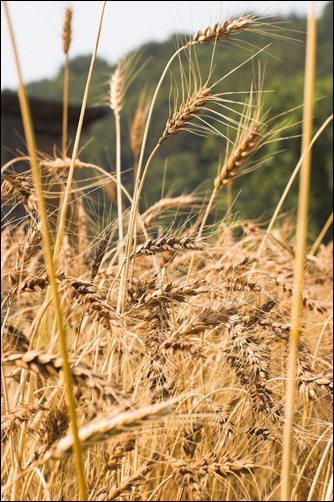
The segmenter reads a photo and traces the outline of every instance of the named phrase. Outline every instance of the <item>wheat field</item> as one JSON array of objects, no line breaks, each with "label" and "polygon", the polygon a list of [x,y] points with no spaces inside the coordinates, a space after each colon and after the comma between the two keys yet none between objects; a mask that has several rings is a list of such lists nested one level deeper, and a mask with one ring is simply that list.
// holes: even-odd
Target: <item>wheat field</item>
[{"label": "wheat field", "polygon": [[[81,162],[78,157],[82,122],[78,128],[71,156],[67,150],[67,77],[64,82],[63,148],[52,159],[36,149],[22,80],[19,94],[28,152],[24,174],[15,172],[16,158],[2,168],[2,199],[8,211],[2,226],[2,500],[111,500],[136,501],[283,500],[285,492],[290,500],[332,500],[332,244],[322,244],[322,235],[304,250],[302,290],[296,293],[296,270],[301,237],[296,231],[297,223],[286,217],[269,223],[238,220],[230,201],[222,219],[210,220],[221,191],[231,190],[235,176],[245,171],[254,153],[283,131],[272,129],[260,84],[250,83],[250,92],[244,99],[233,145],[228,149],[212,184],[212,193],[203,198],[196,194],[164,197],[142,212],[140,203],[152,158],[164,143],[192,128],[206,134],[213,132],[209,110],[218,110],[219,122],[225,122],[224,100],[212,81],[195,79],[194,48],[203,43],[224,51],[224,41],[249,29],[268,30],[268,23],[256,14],[226,20],[199,32],[179,46],[167,64],[152,98],[139,106],[132,125],[129,146],[133,152],[135,181],[133,194],[122,184],[120,122],[131,58],[120,61],[110,79],[109,103],[116,125],[117,163],[113,174],[96,165]],[[145,152],[152,114],[163,79],[181,54],[187,54],[192,84],[183,87],[173,109],[166,111],[166,126],[152,152]],[[91,191],[108,184],[115,187],[117,218],[96,227],[88,210]],[[71,40],[72,9],[67,7],[63,29],[65,77]],[[76,180],[76,172],[88,168],[92,176],[79,185]],[[86,87],[87,95],[98,44],[98,34]],[[300,316],[296,339],[294,320],[298,312],[298,297],[300,301]],[[25,209],[23,218],[12,217],[18,207]],[[290,349],[296,341],[296,354]]]}]

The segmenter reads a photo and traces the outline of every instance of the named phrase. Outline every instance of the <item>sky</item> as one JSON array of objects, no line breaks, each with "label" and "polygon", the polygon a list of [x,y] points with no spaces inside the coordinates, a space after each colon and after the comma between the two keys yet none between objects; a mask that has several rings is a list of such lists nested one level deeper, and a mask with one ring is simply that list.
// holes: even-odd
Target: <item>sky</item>
[{"label": "sky", "polygon": [[[143,44],[151,41],[162,42],[174,34],[193,34],[218,22],[222,23],[229,17],[235,17],[245,13],[255,13],[263,17],[269,17],[277,14],[286,15],[293,13],[307,17],[310,7],[311,1],[205,1],[107,1],[105,9],[98,51],[98,56],[104,59],[110,64],[115,64],[129,52],[138,48]],[[62,31],[67,6],[72,5],[73,10],[72,33],[72,41],[69,53],[70,58],[82,55],[91,55],[94,48],[103,1],[6,1],[7,5],[16,43],[22,75],[25,83],[36,81],[46,78],[52,79],[57,75],[64,62],[64,55],[62,49]],[[1,21],[1,89],[17,89],[18,81],[5,11],[2,4]],[[321,14],[322,9],[327,1],[314,1],[317,16]]]}]

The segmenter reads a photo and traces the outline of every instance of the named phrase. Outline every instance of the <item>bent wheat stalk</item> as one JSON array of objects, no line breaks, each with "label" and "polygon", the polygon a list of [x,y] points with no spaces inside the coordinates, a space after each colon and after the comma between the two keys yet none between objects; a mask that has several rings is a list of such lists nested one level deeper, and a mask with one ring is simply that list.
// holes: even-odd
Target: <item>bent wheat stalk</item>
[{"label": "bent wheat stalk", "polygon": [[[201,43],[205,43],[216,42],[221,39],[225,39],[237,32],[248,28],[256,18],[255,14],[247,17],[241,17],[234,22],[227,21],[225,25],[215,25],[214,29],[208,28],[202,32],[198,33],[187,43],[179,48],[170,58],[165,67],[155,90],[150,106],[147,117],[137,169],[137,176],[134,191],[129,223],[129,227],[126,239],[125,264],[121,277],[121,282],[118,300],[118,310],[123,314],[125,307],[130,263],[129,258],[132,251],[132,247],[134,239],[135,224],[137,218],[140,196],[147,171],[154,155],[161,143],[157,144],[148,159],[142,177],[141,175],[148,134],[154,107],[159,92],[163,81],[172,63],[179,55],[183,51],[194,45]],[[208,96],[207,89],[204,93]]]}]

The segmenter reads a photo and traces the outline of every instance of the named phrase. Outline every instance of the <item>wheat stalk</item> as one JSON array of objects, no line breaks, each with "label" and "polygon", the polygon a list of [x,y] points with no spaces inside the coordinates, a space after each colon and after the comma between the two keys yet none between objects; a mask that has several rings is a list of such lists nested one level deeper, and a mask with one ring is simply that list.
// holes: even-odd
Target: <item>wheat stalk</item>
[{"label": "wheat stalk", "polygon": [[[84,475],[80,444],[78,440],[74,398],[73,397],[71,376],[69,370],[67,356],[66,340],[55,274],[55,268],[53,259],[49,234],[49,227],[38,165],[36,150],[36,145],[29,106],[21,72],[15,41],[9,14],[6,3],[4,3],[5,10],[12,42],[13,49],[19,81],[19,99],[28,151],[38,200],[38,207],[42,222],[43,236],[43,240],[45,247],[45,257],[47,264],[49,277],[52,287],[57,324],[59,332],[59,342],[62,350],[64,370],[66,385],[67,401],[69,409],[69,414],[74,436],[74,444],[76,465],[79,482],[79,488],[80,494],[83,500],[87,498],[85,478]],[[17,483],[14,481],[12,492],[13,497],[17,497]],[[66,199],[63,214],[63,221],[65,218],[67,201]],[[15,474],[17,473],[17,466],[14,466]],[[55,254],[57,258],[59,248]],[[22,445],[24,440],[22,435]],[[74,152],[76,157],[77,151]]]}]

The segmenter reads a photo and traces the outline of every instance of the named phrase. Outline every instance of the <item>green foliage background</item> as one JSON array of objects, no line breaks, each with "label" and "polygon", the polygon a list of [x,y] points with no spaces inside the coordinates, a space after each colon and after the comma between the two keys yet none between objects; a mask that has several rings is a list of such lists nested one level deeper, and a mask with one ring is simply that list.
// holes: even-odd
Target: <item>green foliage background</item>
[{"label": "green foliage background", "polygon": [[[300,142],[304,77],[306,19],[296,17],[270,19],[270,26],[264,30],[268,35],[257,32],[242,32],[231,41],[223,41],[215,48],[211,45],[198,46],[192,53],[192,61],[197,63],[203,83],[209,74],[213,55],[214,67],[210,83],[226,75],[213,92],[232,93],[230,99],[245,101],[248,95],[237,92],[248,92],[253,78],[257,79],[259,60],[264,76],[265,102],[265,109],[270,109],[269,118],[283,114],[276,124],[288,120],[293,125],[281,133],[286,139],[274,142],[260,150],[255,162],[262,162],[258,168],[237,178],[233,186],[234,203],[233,212],[238,219],[254,219],[261,222],[269,220],[300,157]],[[164,178],[164,195],[176,196],[194,191],[210,194],[219,164],[226,151],[227,143],[222,137],[211,135],[199,136],[184,130],[178,135],[167,139],[160,148],[150,168],[141,202],[143,210],[160,199],[162,183]],[[129,131],[142,91],[150,98],[168,61],[181,42],[176,36],[163,43],[149,43],[141,47],[138,53],[134,70],[144,66],[132,82],[125,97],[122,115],[122,164],[123,180],[130,193],[133,186],[133,158],[129,144]],[[310,239],[314,240],[326,222],[332,210],[333,177],[332,124],[325,129],[314,147],[312,161],[311,196],[309,214]],[[333,3],[329,2],[324,9],[317,26],[318,37],[314,113],[314,133],[332,112],[333,75]],[[80,153],[80,160],[96,163],[112,173],[115,168],[115,128],[112,112],[95,124],[90,132],[89,138],[82,138],[82,146],[90,139],[88,146]],[[147,151],[149,155],[163,131],[168,118],[174,110],[173,96],[179,91],[179,104],[181,93],[181,67],[187,75],[189,65],[184,54],[180,61],[175,61],[158,97],[150,130]],[[90,106],[103,105],[108,107],[108,80],[115,68],[102,59],[97,58],[89,101]],[[74,58],[70,64],[70,103],[81,104],[90,61],[91,54]],[[44,80],[28,84],[28,95],[61,101],[63,90],[63,68],[54,80]],[[297,206],[298,182],[297,177],[281,212],[295,218]],[[218,213],[222,219],[226,211],[226,191],[223,187],[219,196]],[[254,59],[232,72],[239,65],[243,63],[253,54],[270,43],[270,45]],[[235,131],[225,128],[224,133],[233,140]],[[325,241],[332,239],[330,230]],[[228,112],[231,117],[236,118],[235,114]],[[269,161],[262,161],[271,156]],[[234,108],[241,111],[240,106]]]}]

